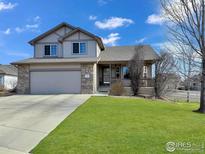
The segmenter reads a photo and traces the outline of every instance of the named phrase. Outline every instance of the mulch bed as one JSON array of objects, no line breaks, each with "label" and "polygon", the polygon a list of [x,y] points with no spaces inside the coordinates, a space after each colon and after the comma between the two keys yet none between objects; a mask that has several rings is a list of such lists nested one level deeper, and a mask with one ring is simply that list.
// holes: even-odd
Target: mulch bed
[{"label": "mulch bed", "polygon": [[5,91],[0,91],[0,97],[10,96],[16,94],[14,93],[13,93]]}]

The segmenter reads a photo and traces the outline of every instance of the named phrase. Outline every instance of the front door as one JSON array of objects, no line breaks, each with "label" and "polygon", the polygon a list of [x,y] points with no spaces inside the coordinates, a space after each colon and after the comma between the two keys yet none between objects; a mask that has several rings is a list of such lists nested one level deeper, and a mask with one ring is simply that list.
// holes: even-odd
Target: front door
[{"label": "front door", "polygon": [[110,84],[110,68],[108,67],[103,67],[103,72],[102,70],[103,74],[103,84]]}]

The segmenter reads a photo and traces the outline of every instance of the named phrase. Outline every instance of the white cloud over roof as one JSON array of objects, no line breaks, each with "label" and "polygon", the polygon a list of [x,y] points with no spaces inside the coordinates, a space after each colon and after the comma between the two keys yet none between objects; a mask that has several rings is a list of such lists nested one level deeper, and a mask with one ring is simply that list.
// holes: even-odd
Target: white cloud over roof
[{"label": "white cloud over roof", "polygon": [[111,17],[107,19],[105,19],[102,21],[97,21],[95,22],[95,26],[100,29],[115,29],[115,28],[127,26],[134,23],[135,22],[131,19],[119,17]]},{"label": "white cloud over roof", "polygon": [[109,34],[106,38],[102,38],[102,40],[105,45],[109,45],[114,46],[118,43],[117,42],[120,38],[119,33],[113,33]]}]

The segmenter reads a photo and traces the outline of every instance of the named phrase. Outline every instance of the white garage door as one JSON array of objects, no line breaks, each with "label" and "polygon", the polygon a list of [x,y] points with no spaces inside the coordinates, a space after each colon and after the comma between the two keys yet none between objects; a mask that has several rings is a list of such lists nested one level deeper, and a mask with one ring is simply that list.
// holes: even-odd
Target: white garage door
[{"label": "white garage door", "polygon": [[80,93],[81,89],[81,75],[80,71],[42,71],[40,72],[31,72],[30,75],[30,80],[31,94],[49,94],[68,93]]}]

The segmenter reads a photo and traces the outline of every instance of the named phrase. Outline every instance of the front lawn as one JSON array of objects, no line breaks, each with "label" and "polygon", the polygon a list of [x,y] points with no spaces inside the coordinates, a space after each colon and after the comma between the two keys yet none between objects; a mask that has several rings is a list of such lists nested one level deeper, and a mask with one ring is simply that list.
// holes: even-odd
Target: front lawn
[{"label": "front lawn", "polygon": [[[192,149],[205,142],[205,115],[191,112],[199,107],[196,103],[191,104],[185,103],[168,103],[143,99],[114,98],[112,97],[92,97],[84,104],[68,117],[51,133],[44,139],[39,144],[32,152],[35,154],[65,154],[70,153],[81,154],[112,153],[110,154],[121,153],[140,153],[138,154],[149,153],[158,154],[166,152],[165,145],[170,141],[181,144],[193,145]],[[173,153],[186,153],[187,151],[178,149]],[[194,153],[198,153],[199,151],[195,150]]]}]

